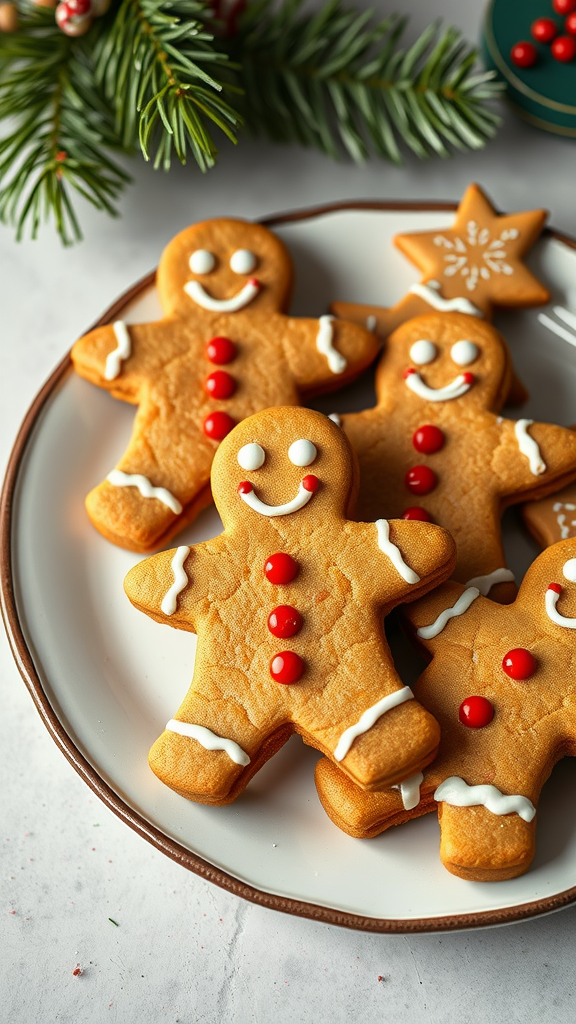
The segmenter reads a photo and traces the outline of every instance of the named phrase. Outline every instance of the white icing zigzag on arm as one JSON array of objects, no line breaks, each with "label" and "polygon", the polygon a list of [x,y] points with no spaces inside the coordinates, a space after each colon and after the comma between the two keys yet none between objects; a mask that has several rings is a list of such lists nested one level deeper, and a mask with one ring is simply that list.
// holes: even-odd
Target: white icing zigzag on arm
[{"label": "white icing zigzag on arm", "polygon": [[167,592],[162,601],[161,606],[161,610],[167,615],[173,615],[177,608],[177,599],[179,595],[185,588],[188,585],[189,579],[183,567],[191,549],[187,546],[179,546],[176,551],[171,562],[171,566],[174,577],[174,582]]},{"label": "white icing zigzag on arm", "polygon": [[379,719],[383,714],[406,701],[415,698],[409,686],[404,687],[391,693],[383,698],[373,706],[365,711],[357,723],[349,727],[341,736],[334,752],[335,761],[342,761],[348,753],[355,739],[369,730]]},{"label": "white icing zigzag on arm", "polygon": [[445,312],[454,311],[478,317],[483,319],[483,313],[469,300],[464,297],[457,297],[450,299],[446,299],[439,294],[440,284],[438,281],[429,281],[428,284],[417,283],[411,286],[409,291],[421,298],[436,310]]},{"label": "white icing zigzag on arm", "polygon": [[335,317],[327,314],[319,317],[319,327],[316,342],[317,350],[326,357],[330,371],[335,374],[341,374],[347,368],[347,361],[345,357],[334,348],[333,341],[333,323]]},{"label": "white icing zigzag on arm", "polygon": [[477,588],[482,596],[487,596],[493,586],[499,583],[506,582],[515,582],[515,578],[514,574],[511,570],[504,568],[499,568],[488,574],[477,576],[467,581],[466,586]]},{"label": "white icing zigzag on arm", "polygon": [[174,514],[179,515],[183,510],[180,502],[166,489],[162,487],[154,487],[146,477],[140,474],[129,474],[120,470],[114,469],[108,474],[107,479],[113,486],[120,487],[128,487],[132,486],[137,488],[142,497],[147,498],[155,498],[171,509]]},{"label": "white icing zigzag on arm", "polygon": [[117,347],[107,355],[105,369],[105,380],[113,380],[118,376],[121,370],[121,363],[131,356],[131,341],[127,326],[123,321],[120,320],[113,323],[112,327],[117,341]]},{"label": "white icing zigzag on arm", "polygon": [[534,421],[530,419],[520,419],[515,424],[515,433],[520,452],[528,458],[531,471],[533,475],[540,475],[546,472],[547,468],[542,458],[538,444],[528,433],[528,428]]},{"label": "white icing zigzag on arm", "polygon": [[431,624],[421,627],[417,631],[417,635],[424,639],[432,639],[442,632],[449,620],[463,614],[480,594],[480,590],[476,587],[468,587],[461,595],[453,606],[443,610]]},{"label": "white icing zigzag on arm", "polygon": [[576,520],[572,520],[570,523],[566,523],[566,515],[560,510],[564,509],[567,511],[576,511],[576,505],[572,503],[555,502],[553,506],[553,510],[557,515],[557,522],[560,529],[560,533],[561,539],[567,539],[570,534],[570,527],[572,526],[576,527]]},{"label": "white icing zigzag on arm", "polygon": [[527,797],[519,795],[505,795],[493,785],[468,785],[461,777],[453,776],[446,779],[435,791],[434,798],[437,802],[445,802],[452,806],[460,807],[483,806],[492,813],[499,816],[514,813],[518,814],[525,822],[531,822],[536,813],[536,809],[532,803]]},{"label": "white icing zigzag on arm", "polygon": [[398,547],[389,540],[389,522],[385,519],[380,519],[375,522],[377,530],[378,545],[381,551],[387,555],[401,577],[409,584],[414,584],[420,581],[420,578],[414,570],[406,564]]},{"label": "white icing zigzag on arm", "polygon": [[195,739],[207,750],[222,750],[226,752],[233,762],[244,767],[250,763],[250,757],[235,741],[218,736],[206,727],[191,723],[187,723],[172,719],[166,724],[166,730],[174,732],[186,737]]}]

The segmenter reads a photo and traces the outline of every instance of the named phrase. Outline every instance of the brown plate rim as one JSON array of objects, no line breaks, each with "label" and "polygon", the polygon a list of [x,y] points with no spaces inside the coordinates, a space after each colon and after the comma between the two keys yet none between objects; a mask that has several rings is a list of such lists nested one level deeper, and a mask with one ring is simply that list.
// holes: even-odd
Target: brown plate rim
[{"label": "brown plate rim", "polygon": [[[576,902],[576,886],[550,897],[499,910],[409,920],[368,917],[269,893],[243,882],[189,851],[151,824],[128,805],[102,778],[81,752],[59,719],[42,684],[18,614],[15,596],[11,544],[17,483],[27,446],[42,412],[71,368],[69,351],[54,370],[33,401],[25,416],[16,438],[8,463],[0,501],[0,598],[2,615],[11,649],[19,671],[43,722],[54,741],[72,766],[97,796],[123,821],[157,849],[192,872],[233,894],[258,905],[300,917],[367,932],[399,934],[459,930],[513,923],[556,911]],[[418,202],[363,200],[337,202],[295,210],[261,218],[260,222],[270,227],[345,210],[420,211],[427,212],[455,211],[459,204],[451,202]],[[113,303],[93,326],[101,326],[113,320],[121,310],[155,282],[154,270],[142,278]],[[545,233],[576,250],[576,239],[548,227]]]}]

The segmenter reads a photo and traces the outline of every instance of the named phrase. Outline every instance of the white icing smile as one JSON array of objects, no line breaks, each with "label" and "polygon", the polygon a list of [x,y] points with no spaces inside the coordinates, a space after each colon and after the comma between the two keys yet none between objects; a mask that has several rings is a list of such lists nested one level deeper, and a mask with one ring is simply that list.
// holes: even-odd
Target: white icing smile
[{"label": "white icing smile", "polygon": [[468,392],[472,386],[474,381],[473,375],[468,372],[459,375],[449,384],[441,388],[432,388],[423,381],[418,371],[411,368],[404,372],[405,385],[414,393],[427,401],[438,402],[459,398]]},{"label": "white icing smile", "polygon": [[197,304],[207,311],[222,312],[234,312],[244,308],[257,296],[261,289],[261,284],[253,277],[246,282],[242,288],[233,296],[227,299],[217,299],[209,295],[199,281],[193,280],[184,284],[184,289],[187,295]]},{"label": "white icing smile", "polygon": [[269,505],[258,498],[254,491],[252,484],[248,482],[243,482],[239,485],[238,492],[240,497],[252,510],[268,517],[283,516],[297,511],[304,507],[312,498],[318,487],[318,479],[313,476],[307,476],[300,483],[298,493],[292,500],[280,505]]}]

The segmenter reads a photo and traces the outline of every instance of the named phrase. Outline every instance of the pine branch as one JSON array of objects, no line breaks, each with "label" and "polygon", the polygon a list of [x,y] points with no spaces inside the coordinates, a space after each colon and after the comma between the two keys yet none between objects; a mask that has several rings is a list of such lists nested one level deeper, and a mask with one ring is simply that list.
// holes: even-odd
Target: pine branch
[{"label": "pine branch", "polygon": [[[95,45],[96,74],[108,100],[115,109],[117,132],[123,148],[131,149],[138,138],[144,157],[148,160],[155,149],[154,166],[169,170],[173,153],[185,164],[188,148],[203,171],[215,163],[216,147],[209,132],[215,125],[235,143],[234,131],[242,119],[223,98],[223,86],[205,70],[206,65],[221,66],[229,60],[227,54],[216,51],[212,43],[213,35],[206,31],[206,23],[212,11],[197,0],[122,0],[110,32]],[[230,83],[226,91],[238,91]]]},{"label": "pine branch", "polygon": [[433,154],[446,158],[450,155],[449,146],[460,150],[481,148],[494,134],[501,119],[485,105],[502,91],[491,73],[475,74],[476,51],[463,42],[458,31],[451,27],[441,30],[438,22],[427,28],[407,51],[399,46],[407,20],[394,14],[375,24],[372,11],[362,12],[342,5],[341,0],[331,0],[317,13],[301,13],[302,0],[286,0],[279,8],[273,0],[260,0],[249,6],[239,23],[239,33],[224,44],[233,61],[242,66],[236,82],[245,90],[239,105],[249,131],[279,142],[294,142],[317,148],[334,158],[344,149],[355,161],[363,161],[372,153],[398,164],[402,162],[401,140],[422,160]]},{"label": "pine branch", "polygon": [[36,238],[41,223],[52,218],[65,245],[80,239],[81,233],[71,200],[71,190],[80,193],[98,209],[115,214],[115,202],[128,177],[121,167],[107,156],[106,150],[117,146],[113,118],[94,84],[91,51],[94,39],[105,27],[98,21],[84,38],[73,40],[63,34],[55,24],[53,10],[22,3],[20,11],[20,31],[12,35],[0,35],[0,121],[8,122],[8,131],[0,140],[0,220],[16,227],[19,240],[27,230]]}]

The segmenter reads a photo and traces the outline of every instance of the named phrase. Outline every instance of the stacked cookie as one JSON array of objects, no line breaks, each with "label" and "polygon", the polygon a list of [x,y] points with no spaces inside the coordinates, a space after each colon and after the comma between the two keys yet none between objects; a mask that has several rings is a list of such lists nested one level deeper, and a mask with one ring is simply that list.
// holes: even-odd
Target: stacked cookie
[{"label": "stacked cookie", "polygon": [[[507,505],[532,500],[569,514],[570,496],[547,497],[576,479],[576,434],[565,428],[499,416],[503,404],[523,398],[505,341],[488,321],[494,306],[541,304],[549,295],[521,261],[545,223],[542,210],[499,218],[477,186],[469,187],[451,231],[399,236],[399,245],[422,268],[423,280],[392,310],[338,303],[316,322],[288,316],[292,266],[286,248],[263,226],[218,219],[188,228],[169,244],[159,265],[158,288],[166,318],[149,326],[116,323],[81,338],[72,351],[75,368],[86,378],[138,407],[132,440],[119,464],[87,498],[88,513],[102,535],[137,552],[159,549],[214,497],[224,528],[215,540],[161,552],[136,565],[124,582],[131,602],[154,619],[198,634],[197,655],[190,691],[150,751],[150,767],[163,782],[189,799],[211,804],[229,804],[294,731],[323,753],[315,774],[320,799],[333,821],[353,836],[368,836],[439,807],[443,863],[456,875],[481,880],[513,877],[527,869],[533,855],[537,799],[557,758],[576,751],[576,542],[567,533],[534,562],[518,593],[501,545],[500,516]],[[377,406],[359,413],[328,417],[299,405],[313,395],[335,389],[362,373],[386,341],[376,376]],[[433,660],[412,690],[397,675],[384,635],[384,617],[401,604],[408,627]]]}]

